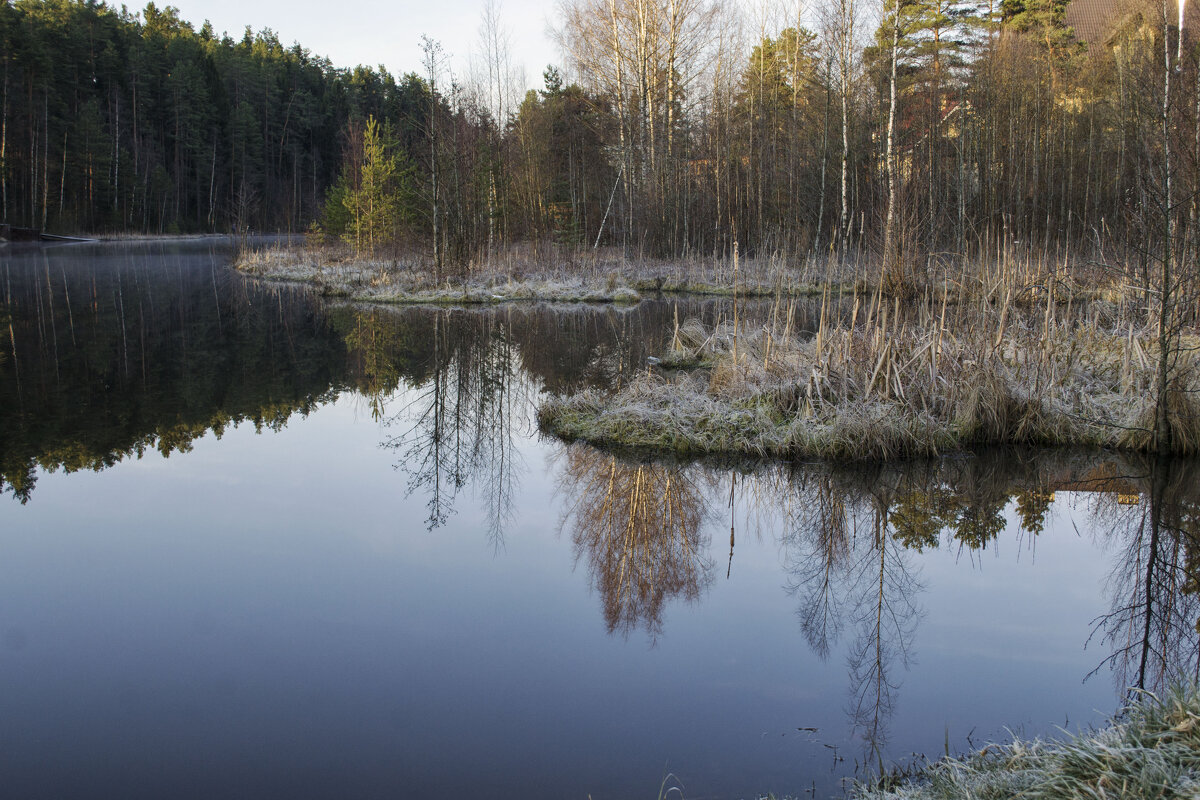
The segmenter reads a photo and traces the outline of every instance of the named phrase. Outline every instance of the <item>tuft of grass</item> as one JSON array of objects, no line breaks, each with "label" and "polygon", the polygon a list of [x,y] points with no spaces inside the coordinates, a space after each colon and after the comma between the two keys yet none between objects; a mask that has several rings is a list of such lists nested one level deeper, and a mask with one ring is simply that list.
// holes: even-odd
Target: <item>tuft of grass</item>
[{"label": "tuft of grass", "polygon": [[[610,397],[585,395],[545,401],[540,418],[543,429],[561,437],[608,445],[670,449],[681,453],[865,459],[924,456],[977,445],[1081,446],[1147,450],[1153,446],[1153,397],[1159,342],[1154,330],[1131,323],[1134,313],[1122,308],[1059,309],[1048,294],[1037,307],[1021,306],[1007,289],[951,307],[945,287],[905,307],[880,293],[839,300],[826,294],[816,331],[796,331],[792,306],[780,298],[766,323],[753,327],[725,321],[707,330],[692,320],[677,326],[669,351],[654,361],[660,369],[640,372]],[[1175,373],[1168,408],[1174,452],[1200,452],[1200,372],[1190,360],[1197,343],[1187,342]]]},{"label": "tuft of grass", "polygon": [[1137,800],[1169,800],[1200,797],[1200,688],[1195,685],[1170,689],[1162,697],[1143,691],[1106,727],[1050,741],[1014,739],[1010,744],[991,745],[965,757],[947,758],[925,768],[915,778],[901,781],[883,780],[856,786],[852,794],[859,800],[1004,800],[1018,797],[1027,800],[1062,800],[1103,798]]}]

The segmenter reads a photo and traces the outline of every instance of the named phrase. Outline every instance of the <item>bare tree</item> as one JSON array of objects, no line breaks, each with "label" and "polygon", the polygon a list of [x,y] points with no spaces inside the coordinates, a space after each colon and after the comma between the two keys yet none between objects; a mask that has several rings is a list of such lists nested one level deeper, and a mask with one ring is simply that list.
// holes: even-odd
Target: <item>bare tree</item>
[{"label": "bare tree", "polygon": [[427,36],[422,35],[423,66],[426,73],[428,94],[427,113],[425,124],[429,150],[428,167],[430,175],[430,187],[429,196],[433,253],[436,280],[440,282],[443,268],[444,248],[440,243],[442,211],[440,207],[441,192],[440,175],[440,147],[438,119],[440,102],[437,88],[444,67],[445,55],[441,44]]},{"label": "bare tree", "polygon": [[633,227],[633,204],[640,201],[645,207],[639,219],[656,221],[660,239],[669,237],[663,233],[672,201],[681,193],[675,177],[683,172],[675,167],[680,151],[677,143],[701,78],[714,59],[720,5],[714,0],[566,0],[561,7],[562,23],[556,34],[585,90],[609,100],[616,123],[617,155],[627,185],[632,187],[627,200],[627,223]]}]

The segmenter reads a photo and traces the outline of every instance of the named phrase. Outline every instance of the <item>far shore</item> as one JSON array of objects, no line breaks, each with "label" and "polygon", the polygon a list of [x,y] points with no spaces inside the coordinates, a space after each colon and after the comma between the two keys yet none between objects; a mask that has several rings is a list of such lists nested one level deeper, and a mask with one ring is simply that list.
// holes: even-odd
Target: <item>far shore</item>
[{"label": "far shore", "polygon": [[[803,298],[879,294],[908,302],[923,293],[933,293],[955,305],[984,293],[994,303],[997,290],[986,263],[930,264],[922,281],[880,279],[878,268],[867,260],[836,260],[813,256],[741,258],[692,257],[687,259],[626,258],[612,252],[550,248],[540,253],[514,246],[487,262],[447,268],[439,277],[424,258],[356,255],[344,247],[295,242],[282,245],[243,250],[234,262],[235,269],[255,279],[309,285],[322,294],[358,301],[391,304],[493,304],[518,301],[633,304],[650,295],[685,295],[742,298]],[[1058,304],[1112,298],[1121,290],[1109,279],[1082,281],[1064,277],[1060,267],[1026,255],[998,253],[995,264],[1009,285],[1008,301],[1015,306],[1043,303],[1048,291]],[[1013,283],[1021,283],[1025,289],[1013,291]]]},{"label": "far shore", "polygon": [[820,296],[830,280],[836,284],[835,291],[850,290],[854,280],[849,269],[820,273],[808,263],[745,262],[739,273],[729,263],[706,260],[671,262],[644,260],[634,262],[604,254],[555,253],[540,257],[509,251],[488,264],[448,270],[439,280],[430,266],[412,259],[356,256],[335,247],[285,246],[242,252],[234,268],[257,279],[310,285],[327,296],[343,297],[357,301],[397,304],[493,304],[517,301],[636,304],[645,296],[659,294],[688,294],[708,296]]}]

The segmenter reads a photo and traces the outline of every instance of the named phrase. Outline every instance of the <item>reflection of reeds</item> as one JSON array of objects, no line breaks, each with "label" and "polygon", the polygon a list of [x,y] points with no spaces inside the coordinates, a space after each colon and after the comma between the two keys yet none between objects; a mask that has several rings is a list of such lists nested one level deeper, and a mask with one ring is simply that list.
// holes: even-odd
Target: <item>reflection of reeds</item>
[{"label": "reflection of reeds", "polygon": [[587,557],[594,584],[601,594],[607,629],[626,634],[642,626],[653,638],[661,633],[664,603],[670,597],[696,600],[711,581],[713,565],[707,554],[708,542],[702,540],[701,524],[708,508],[702,492],[681,467],[655,464],[632,464],[587,448],[567,448],[560,484],[569,498],[566,521],[570,522],[577,557]]},{"label": "reflection of reeds", "polygon": [[[773,314],[767,324],[741,331],[726,323],[706,332],[685,321],[666,360],[668,366],[707,366],[704,371],[646,374],[612,398],[594,392],[544,402],[538,419],[545,428],[564,438],[698,453],[721,452],[849,458],[882,458],[934,454],[966,445],[999,443],[1076,444],[1143,449],[1153,446],[1154,391],[1159,340],[1153,331],[1135,326],[1121,307],[1100,301],[1085,309],[1055,303],[1052,290],[1034,308],[1010,289],[951,305],[947,290],[929,293],[908,308],[877,293],[855,298],[847,319],[823,309],[815,336],[800,335],[788,330],[789,313]],[[1169,400],[1173,450],[1180,452],[1200,451],[1200,373],[1189,351],[1180,355]]]}]

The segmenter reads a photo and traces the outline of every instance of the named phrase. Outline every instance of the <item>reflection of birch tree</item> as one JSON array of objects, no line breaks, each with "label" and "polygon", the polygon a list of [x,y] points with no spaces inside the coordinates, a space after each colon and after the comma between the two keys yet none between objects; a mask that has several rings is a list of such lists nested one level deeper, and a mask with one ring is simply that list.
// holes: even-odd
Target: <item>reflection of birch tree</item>
[{"label": "reflection of birch tree", "polygon": [[1200,671],[1200,569],[1200,522],[1197,518],[1196,488],[1189,465],[1162,460],[1151,465],[1137,506],[1119,505],[1106,498],[1096,504],[1096,519],[1108,529],[1111,538],[1120,544],[1108,588],[1112,598],[1112,610],[1095,621],[1095,631],[1112,650],[1094,672],[1109,665],[1120,688],[1159,690],[1174,681],[1195,680]]},{"label": "reflection of birch tree", "polygon": [[512,517],[517,478],[523,467],[515,445],[516,411],[524,407],[523,394],[528,390],[516,367],[518,356],[505,315],[456,315],[450,311],[439,311],[434,314],[429,345],[429,361],[415,389],[398,411],[385,419],[386,425],[403,429],[381,444],[401,455],[396,467],[409,474],[408,492],[426,492],[429,529],[444,525],[461,490],[471,483],[482,496],[490,537],[497,546],[502,545],[504,527]]},{"label": "reflection of birch tree", "polygon": [[474,442],[475,446],[474,462],[480,466],[477,494],[482,494],[485,505],[489,537],[496,545],[502,543],[504,529],[513,517],[516,488],[515,475],[524,468],[514,444],[514,431],[519,423],[516,413],[520,399],[515,389],[520,383],[516,364],[518,355],[508,325],[498,329],[492,346],[478,350],[479,391],[476,405]]},{"label": "reflection of birch tree", "polygon": [[709,543],[701,528],[708,511],[704,492],[683,467],[651,463],[634,465],[584,446],[570,446],[563,452],[560,488],[568,499],[563,525],[569,523],[577,559],[586,557],[594,586],[600,591],[607,630],[625,635],[642,626],[653,639],[661,634],[665,601],[673,597],[696,601],[713,580],[713,563],[706,553]]},{"label": "reflection of birch tree", "polygon": [[845,500],[829,475],[798,475],[797,480],[809,502],[790,502],[787,523],[788,582],[785,587],[789,594],[800,599],[797,614],[805,641],[822,660],[827,658],[831,644],[839,638],[843,621],[843,595],[838,593],[846,581],[850,550],[849,522]]},{"label": "reflection of birch tree", "polygon": [[[854,475],[812,467],[787,474],[776,473],[777,506],[786,509],[784,522],[789,594],[799,599],[797,614],[803,636],[818,656],[824,660],[849,622],[856,633],[846,653],[849,682],[848,714],[854,734],[863,740],[869,757],[879,759],[887,737],[888,723],[896,705],[900,682],[896,669],[907,669],[920,612],[916,599],[922,588],[909,563],[912,545],[897,533],[892,515],[899,497],[912,497],[914,472],[881,468],[868,475],[857,469]],[[937,547],[942,519],[929,517],[935,527],[931,543]],[[917,541],[928,543],[923,533]]]},{"label": "reflection of birch tree", "polygon": [[850,572],[852,585],[856,587],[852,612],[857,633],[847,656],[850,682],[849,714],[855,733],[863,739],[869,757],[880,760],[888,737],[888,725],[896,703],[900,680],[893,672],[896,666],[906,670],[911,660],[913,638],[921,612],[916,603],[916,595],[922,587],[909,566],[907,552],[893,539],[889,526],[889,502],[886,491],[876,491],[855,517],[855,542],[859,545]]}]

